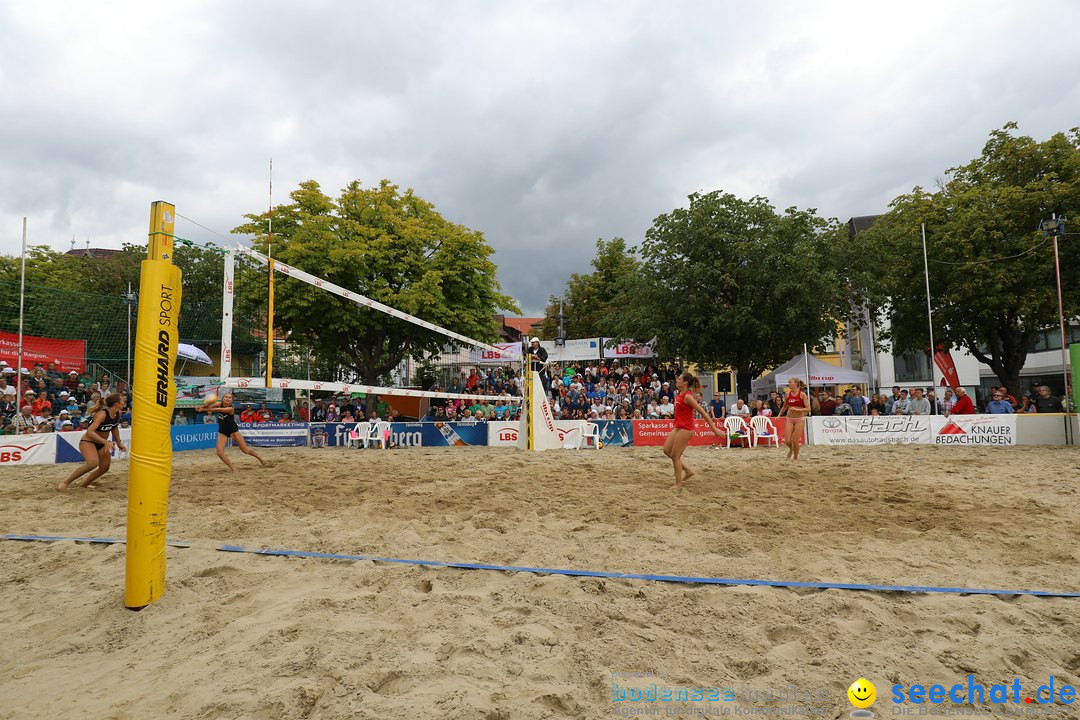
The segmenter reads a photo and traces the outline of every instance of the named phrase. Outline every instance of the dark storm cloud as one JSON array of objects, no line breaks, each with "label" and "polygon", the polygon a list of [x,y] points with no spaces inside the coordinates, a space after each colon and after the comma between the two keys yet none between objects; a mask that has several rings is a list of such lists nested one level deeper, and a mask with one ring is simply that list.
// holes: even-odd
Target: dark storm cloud
[{"label": "dark storm cloud", "polygon": [[[528,313],[537,312],[573,271],[587,271],[596,238],[619,235],[638,243],[656,215],[683,204],[689,192],[723,189],[743,196],[766,194],[779,208],[798,204],[839,218],[882,211],[893,197],[978,154],[988,131],[1014,119],[1036,138],[1078,124],[1080,96],[1075,74],[1080,50],[1054,40],[1047,28],[1077,26],[1080,9],[1065,1],[1028,8],[1008,3],[928,4],[892,9],[852,4],[608,3],[210,3],[154,8],[141,4],[42,4],[0,7],[0,252],[17,252],[21,216],[30,217],[31,241],[64,249],[71,236],[107,247],[144,239],[149,201],[168,198],[186,216],[224,233],[267,204],[267,160],[274,157],[275,202],[308,178],[332,195],[353,178],[372,184],[384,176],[434,202],[446,217],[482,231],[495,248],[500,280]],[[221,240],[187,222],[177,232],[204,240]]]}]

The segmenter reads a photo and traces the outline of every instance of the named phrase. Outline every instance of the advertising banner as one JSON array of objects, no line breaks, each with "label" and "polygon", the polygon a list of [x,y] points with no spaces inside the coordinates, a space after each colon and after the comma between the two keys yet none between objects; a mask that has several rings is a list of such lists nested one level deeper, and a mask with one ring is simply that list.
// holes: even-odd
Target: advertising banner
[{"label": "advertising banner", "polygon": [[[74,370],[81,373],[86,370],[85,355],[85,340],[66,340],[34,336],[23,334],[23,368],[32,369],[37,362],[47,369],[49,363],[54,363],[59,371],[66,373]],[[17,367],[18,355],[18,333],[0,332],[0,360],[4,360],[13,368]]]},{"label": "advertising banner", "polygon": [[[80,447],[80,441],[84,433],[80,430],[75,432],[55,433],[56,444],[55,463],[84,462]],[[131,438],[131,428],[122,428],[119,433],[124,446],[130,448]],[[128,453],[120,451],[115,445],[111,454],[114,461],[128,458]]]},{"label": "advertising banner", "polygon": [[553,362],[568,362],[594,360],[600,359],[601,338],[589,338],[585,339],[567,339],[562,347],[557,346],[554,341],[541,341],[541,345],[548,353],[548,361]]},{"label": "advertising banner", "polygon": [[[0,467],[24,465],[54,464],[56,457],[57,439],[58,435],[53,433],[4,436],[0,439]],[[83,433],[67,433],[76,436],[76,440]]]},{"label": "advertising banner", "polygon": [[954,415],[949,417],[931,416],[935,445],[983,446],[1007,446],[1016,445],[1017,431],[1017,416],[1013,414],[982,414],[978,415]]},{"label": "advertising banner", "polygon": [[238,426],[247,444],[256,447],[271,447],[306,446],[308,442],[308,423],[239,423]]},{"label": "advertising banner", "polygon": [[488,442],[488,430],[487,423],[429,422],[415,424],[421,426],[422,445],[426,447],[447,446],[486,446]]},{"label": "advertising banner", "polygon": [[[674,420],[669,419],[665,420],[633,420],[633,446],[662,446],[668,435],[674,428]],[[694,446],[724,444],[723,439],[713,434],[704,420],[696,419],[695,424],[695,433],[689,444]]]},{"label": "advertising banner", "polygon": [[[177,387],[176,408],[192,408],[203,404],[203,400],[206,395],[210,394],[212,390],[216,390],[219,395],[224,393],[223,383],[219,378],[195,376],[176,376]],[[236,396],[234,391],[234,402]]]},{"label": "advertising banner", "polygon": [[488,445],[495,447],[517,447],[519,443],[521,421],[494,421],[487,423],[488,435]]},{"label": "advertising banner", "polygon": [[811,418],[813,445],[842,445],[851,444],[872,445],[895,444],[929,444],[933,442],[933,435],[931,423],[933,416],[815,416]]},{"label": "advertising banner", "polygon": [[492,349],[486,348],[479,348],[471,350],[469,356],[469,361],[474,364],[485,365],[489,364],[494,365],[504,365],[516,360],[520,360],[520,348],[517,342],[509,343],[495,343]]},{"label": "advertising banner", "polygon": [[171,427],[172,444],[174,452],[201,449],[212,449],[216,447],[218,432],[218,423],[208,424],[175,426]]},{"label": "advertising banner", "polygon": [[629,420],[595,420],[594,422],[599,428],[600,436],[603,446],[612,446],[616,447],[627,446],[633,446],[634,442],[634,436],[633,421]]},{"label": "advertising banner", "polygon": [[654,349],[655,339],[646,343],[638,343],[630,341],[611,344],[615,341],[611,338],[602,338],[603,352],[603,358],[652,358],[655,354]]},{"label": "advertising banner", "polygon": [[839,445],[926,444],[972,446],[1007,446],[1016,444],[1017,415],[981,414],[977,415],[931,416],[839,416],[811,418],[814,445]]}]

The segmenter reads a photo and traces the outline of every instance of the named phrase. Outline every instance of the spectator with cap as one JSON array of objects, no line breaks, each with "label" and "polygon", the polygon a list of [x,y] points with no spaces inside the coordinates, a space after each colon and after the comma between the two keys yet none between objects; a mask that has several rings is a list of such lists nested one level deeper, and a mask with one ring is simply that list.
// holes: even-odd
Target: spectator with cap
[{"label": "spectator with cap", "polygon": [[1015,411],[1011,403],[1004,399],[1004,395],[999,388],[992,388],[991,400],[986,404],[986,412],[993,414],[1013,414]]},{"label": "spectator with cap", "polygon": [[79,376],[77,371],[72,370],[68,372],[67,376],[63,381],[66,389],[72,394],[77,389],[79,382]]}]

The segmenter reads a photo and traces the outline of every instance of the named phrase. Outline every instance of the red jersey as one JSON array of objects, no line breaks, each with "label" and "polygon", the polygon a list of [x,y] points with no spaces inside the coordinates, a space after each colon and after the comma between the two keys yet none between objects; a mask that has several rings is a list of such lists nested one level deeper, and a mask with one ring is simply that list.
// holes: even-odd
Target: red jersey
[{"label": "red jersey", "polygon": [[674,427],[694,431],[694,408],[688,404],[686,399],[691,393],[689,390],[676,396],[674,407]]},{"label": "red jersey", "polygon": [[789,408],[799,408],[806,409],[806,404],[802,397],[801,391],[793,394],[789,392],[786,395],[786,402]]}]

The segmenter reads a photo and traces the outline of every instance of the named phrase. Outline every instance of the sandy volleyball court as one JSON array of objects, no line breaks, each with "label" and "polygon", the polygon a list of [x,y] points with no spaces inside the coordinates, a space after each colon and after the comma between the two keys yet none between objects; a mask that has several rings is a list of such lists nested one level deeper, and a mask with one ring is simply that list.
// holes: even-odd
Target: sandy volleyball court
[{"label": "sandy volleyball court", "polygon": [[[889,685],[962,681],[971,672],[987,684],[1018,679],[1032,691],[1052,676],[1076,686],[1080,669],[1080,599],[919,594],[689,585],[231,554],[213,550],[223,544],[439,560],[698,576],[1080,591],[1080,453],[1074,448],[965,449],[908,446],[877,448],[808,448],[801,468],[785,464],[782,452],[691,449],[687,457],[699,472],[682,495],[672,495],[670,462],[655,448],[540,453],[474,448],[412,449],[403,451],[267,450],[268,470],[236,452],[237,474],[227,475],[211,451],[177,454],[170,503],[170,537],[193,545],[169,550],[169,588],[162,601],[138,614],[121,608],[124,546],[0,541],[0,718],[595,718],[626,710],[612,687],[737,688],[740,697],[715,708],[779,708],[792,702],[749,692],[799,687],[797,703],[826,718],[848,717],[846,687],[861,675],[878,684],[877,716],[890,716]],[[33,467],[0,471],[0,533],[124,537],[126,462],[104,479],[101,492],[54,491],[67,468]],[[625,677],[655,671],[660,679]]]}]

